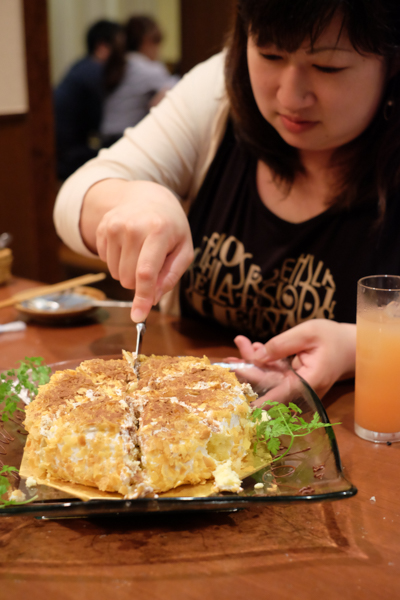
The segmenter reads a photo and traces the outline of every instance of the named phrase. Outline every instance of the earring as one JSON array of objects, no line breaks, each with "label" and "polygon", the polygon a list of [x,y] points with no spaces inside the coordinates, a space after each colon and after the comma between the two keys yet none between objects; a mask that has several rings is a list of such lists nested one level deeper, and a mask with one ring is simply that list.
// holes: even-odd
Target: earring
[{"label": "earring", "polygon": [[392,116],[394,109],[395,103],[393,99],[389,98],[386,102],[383,109],[383,115],[385,120],[388,121]]}]

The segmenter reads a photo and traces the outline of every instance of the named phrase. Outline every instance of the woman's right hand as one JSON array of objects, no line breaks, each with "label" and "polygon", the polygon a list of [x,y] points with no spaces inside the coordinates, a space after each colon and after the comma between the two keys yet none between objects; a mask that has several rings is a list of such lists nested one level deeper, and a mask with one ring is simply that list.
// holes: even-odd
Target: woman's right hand
[{"label": "woman's right hand", "polygon": [[146,318],[153,305],[157,304],[162,295],[173,288],[193,260],[193,247],[190,229],[187,218],[177,198],[167,188],[152,182],[115,180],[109,179],[96,184],[86,193],[81,216],[81,231],[84,241],[91,250],[97,250],[99,257],[107,263],[111,276],[119,281],[123,287],[136,290],[131,313],[132,321],[139,322]]}]

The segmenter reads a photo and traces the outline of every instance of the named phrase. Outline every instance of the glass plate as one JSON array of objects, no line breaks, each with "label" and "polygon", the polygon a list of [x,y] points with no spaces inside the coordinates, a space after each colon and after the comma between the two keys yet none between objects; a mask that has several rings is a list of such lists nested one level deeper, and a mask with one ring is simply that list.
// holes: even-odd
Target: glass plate
[{"label": "glass plate", "polygon": [[[130,513],[219,510],[237,510],[255,504],[264,504],[329,500],[353,497],[358,490],[344,477],[338,448],[333,427],[329,427],[316,430],[307,436],[296,439],[288,455],[243,480],[243,492],[236,494],[223,493],[206,497],[178,497],[144,498],[131,500],[117,499],[100,499],[84,501],[45,485],[40,485],[36,488],[28,488],[24,479],[15,478],[13,489],[19,488],[28,498],[38,497],[29,504],[13,505],[0,509],[0,515],[26,515],[47,518],[87,517],[98,515]],[[288,362],[282,360],[266,370],[233,358],[222,361],[211,361],[235,371],[240,381],[250,383],[262,402],[265,398],[286,402],[292,401],[302,409],[304,419],[309,422],[316,411],[323,423],[330,423],[327,415],[315,392],[291,368]],[[19,467],[27,435],[22,425],[15,420],[0,426],[0,457],[3,463]],[[61,362],[51,366],[53,371],[76,367],[85,359]],[[255,489],[255,483],[263,483],[262,489]],[[283,435],[281,445],[286,446],[288,442]],[[108,356],[100,358],[120,358],[120,356]]]}]

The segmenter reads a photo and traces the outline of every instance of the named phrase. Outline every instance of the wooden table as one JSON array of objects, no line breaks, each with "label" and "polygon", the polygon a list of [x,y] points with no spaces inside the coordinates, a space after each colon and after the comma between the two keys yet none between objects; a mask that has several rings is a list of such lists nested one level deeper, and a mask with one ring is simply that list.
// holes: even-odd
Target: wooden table
[{"label": "wooden table", "polygon": [[[353,389],[351,384],[339,384],[323,399],[331,421],[342,421],[335,430],[346,475],[359,490],[355,497],[340,501],[258,507],[233,513],[217,513],[170,515],[166,514],[116,518],[78,519],[45,521],[27,517],[0,517],[0,600],[73,599],[184,599],[188,600],[262,598],[287,599],[351,599],[400,598],[400,444],[378,445],[361,440],[353,433]],[[114,309],[107,312],[100,310],[96,318],[78,326],[52,327],[30,324],[25,332],[0,334],[0,368],[11,367],[24,356],[41,355],[48,362],[118,353],[121,348],[134,349],[135,329],[129,318],[129,309]],[[237,355],[229,339],[175,318],[154,313],[149,317],[143,352],[216,356]],[[0,300],[33,283],[25,280],[15,280],[0,290]],[[0,312],[0,321],[5,322],[19,318],[14,308]]]}]

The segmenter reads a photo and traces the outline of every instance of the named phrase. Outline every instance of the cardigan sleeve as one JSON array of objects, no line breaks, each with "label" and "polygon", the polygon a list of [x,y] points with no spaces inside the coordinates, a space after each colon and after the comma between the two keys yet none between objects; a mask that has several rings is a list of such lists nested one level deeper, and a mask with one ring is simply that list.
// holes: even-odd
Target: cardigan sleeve
[{"label": "cardigan sleeve", "polygon": [[75,172],[62,186],[57,197],[54,212],[54,222],[58,235],[74,251],[87,256],[93,256],[84,243],[80,235],[79,224],[81,208],[86,193],[92,185],[102,180],[113,178],[128,180],[146,180],[156,182],[166,186],[180,199],[186,199],[193,187],[193,181],[203,166],[211,143],[215,119],[222,101],[226,101],[224,74],[224,54],[220,53],[191,70],[139,124],[126,130],[123,137],[110,148],[101,150],[98,156],[88,162]]}]

